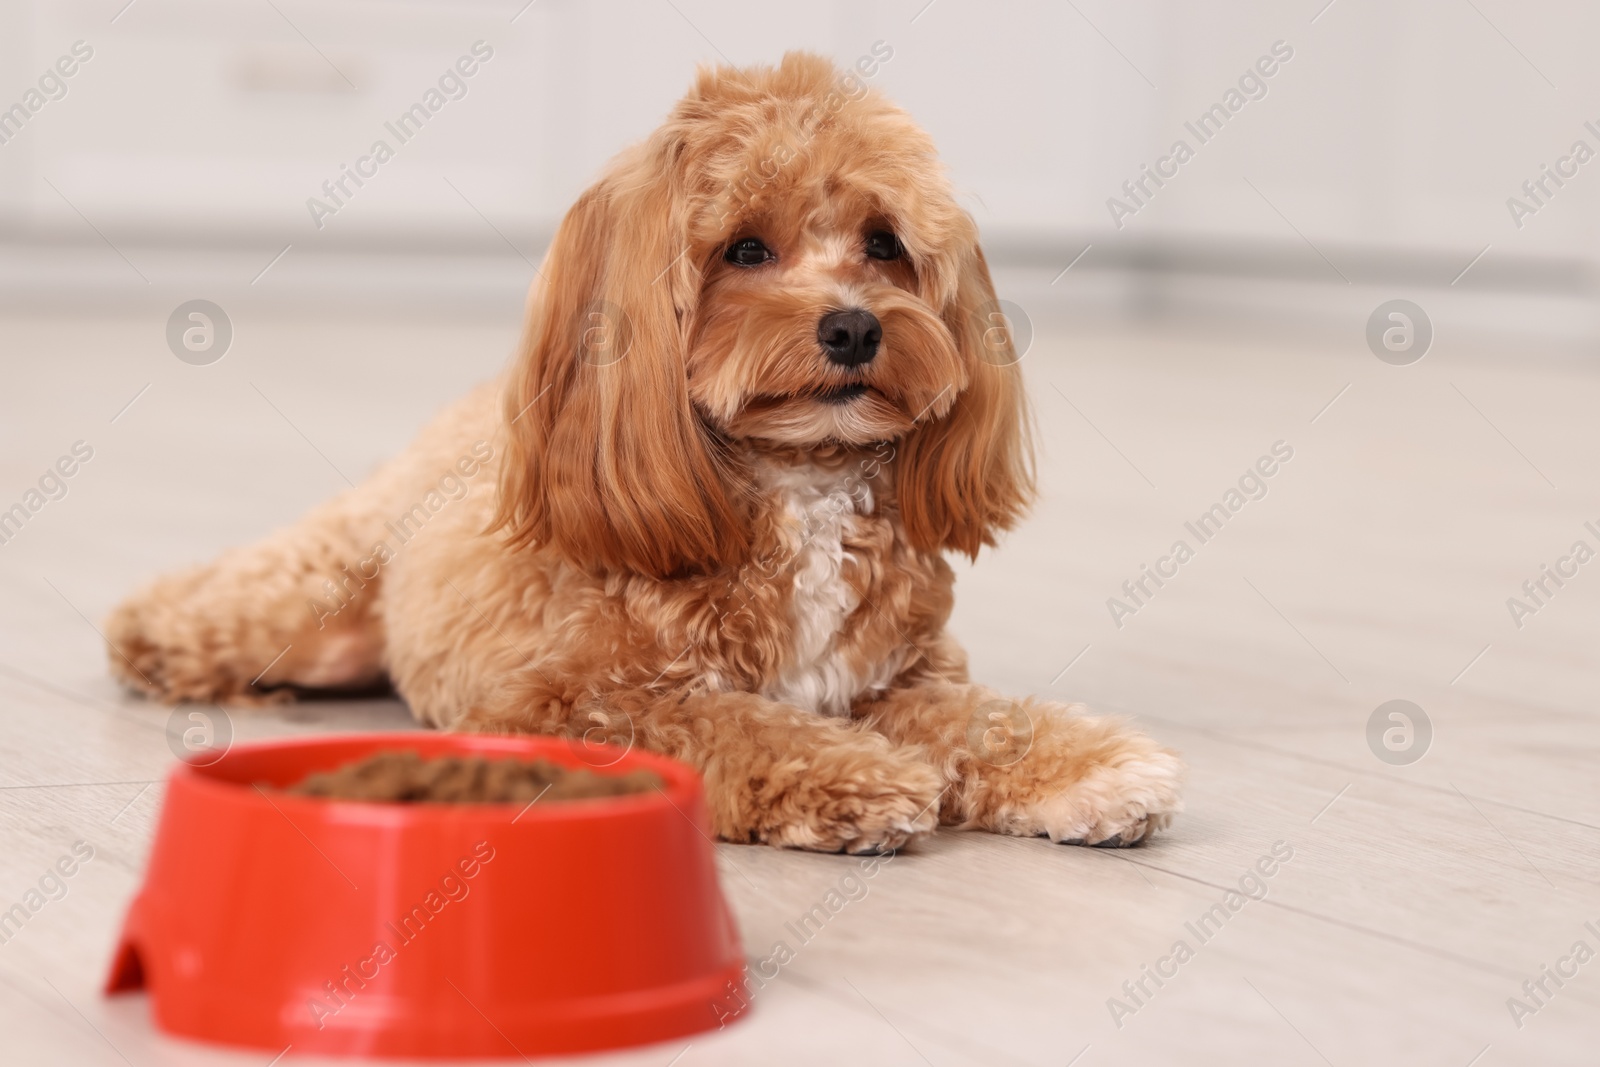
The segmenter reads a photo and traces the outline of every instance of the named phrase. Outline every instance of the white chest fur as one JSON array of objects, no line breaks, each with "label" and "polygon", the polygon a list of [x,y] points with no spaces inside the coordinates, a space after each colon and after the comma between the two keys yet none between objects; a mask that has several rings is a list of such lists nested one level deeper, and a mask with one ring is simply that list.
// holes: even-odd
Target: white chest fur
[{"label": "white chest fur", "polygon": [[825,715],[847,716],[853,700],[865,690],[884,688],[899,668],[900,655],[877,664],[853,665],[838,640],[847,620],[860,604],[860,595],[846,578],[845,531],[855,515],[873,510],[870,483],[851,468],[840,471],[800,465],[770,472],[768,483],[779,492],[785,511],[783,556],[791,584],[792,645],[781,672],[764,687],[761,695]]}]

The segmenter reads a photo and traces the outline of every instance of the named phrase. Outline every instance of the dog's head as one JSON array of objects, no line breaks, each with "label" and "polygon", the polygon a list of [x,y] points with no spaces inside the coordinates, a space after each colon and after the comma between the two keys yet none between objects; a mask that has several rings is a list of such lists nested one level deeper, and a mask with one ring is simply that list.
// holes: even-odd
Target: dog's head
[{"label": "dog's head", "polygon": [[1020,375],[971,217],[955,203],[929,138],[902,112],[820,57],[790,53],[777,68],[708,69],[651,139],[623,154],[575,204],[557,231],[531,298],[527,337],[507,395],[508,436],[498,519],[516,542],[552,545],[579,566],[619,567],[660,577],[739,562],[747,552],[750,481],[742,459],[753,451],[893,444],[894,495],[909,541],[923,550],[956,549],[972,554],[1018,517],[1032,493],[1030,456]]}]

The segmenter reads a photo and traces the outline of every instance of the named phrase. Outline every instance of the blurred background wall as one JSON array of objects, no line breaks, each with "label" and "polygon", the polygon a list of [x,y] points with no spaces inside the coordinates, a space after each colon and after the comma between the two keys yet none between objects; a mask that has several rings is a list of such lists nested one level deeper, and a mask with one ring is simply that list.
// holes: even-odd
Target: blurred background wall
[{"label": "blurred background wall", "polygon": [[[1576,140],[1600,152],[1600,103],[1590,51],[1600,28],[1600,7],[1568,0],[1529,7],[1506,0],[1140,2],[825,2],[779,6],[716,0],[317,0],[7,0],[0,9],[0,107],[43,105],[0,126],[0,276],[11,299],[48,299],[65,288],[111,298],[199,284],[316,299],[365,289],[445,300],[519,295],[560,214],[612,154],[656,125],[702,61],[771,62],[791,47],[818,50],[844,63],[886,53],[869,81],[908,108],[933,134],[1000,270],[1031,270],[1054,297],[1145,313],[1180,306],[1203,312],[1309,313],[1364,315],[1374,304],[1362,286],[1408,293],[1431,288],[1488,327],[1592,337],[1600,162],[1571,159]],[[409,142],[385,130],[480,41],[491,54]],[[383,138],[396,150],[336,213],[316,222],[306,203]],[[1203,142],[1192,128],[1213,105],[1235,103],[1224,126]],[[1164,185],[1133,186],[1147,166],[1168,170]],[[1180,138],[1194,151],[1182,164],[1162,162]],[[50,78],[80,41],[73,75]],[[1532,188],[1547,165],[1570,175]]]}]

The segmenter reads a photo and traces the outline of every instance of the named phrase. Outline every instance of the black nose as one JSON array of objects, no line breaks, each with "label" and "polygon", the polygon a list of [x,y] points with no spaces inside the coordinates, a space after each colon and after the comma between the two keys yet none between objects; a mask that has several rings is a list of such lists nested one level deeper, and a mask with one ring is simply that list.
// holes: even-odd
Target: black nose
[{"label": "black nose", "polygon": [[819,321],[818,338],[830,361],[846,367],[855,367],[868,363],[876,356],[882,337],[881,324],[875,315],[863,308],[844,311],[834,311],[823,316]]}]

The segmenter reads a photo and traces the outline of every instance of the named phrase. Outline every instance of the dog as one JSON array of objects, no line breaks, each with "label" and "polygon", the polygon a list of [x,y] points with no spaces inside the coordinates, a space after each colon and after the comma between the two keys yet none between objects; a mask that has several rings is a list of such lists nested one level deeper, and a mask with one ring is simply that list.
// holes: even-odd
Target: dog
[{"label": "dog", "polygon": [[605,739],[679,757],[702,772],[712,828],[725,840],[855,854],[891,850],[942,825],[1091,845],[1135,845],[1181,810],[1181,759],[1124,722],[1033,698],[1012,701],[968,680],[965,653],[945,631],[954,583],[945,551],[975,555],[1022,516],[1034,493],[1032,445],[1022,378],[972,219],[956,202],[929,138],[906,113],[820,57],[792,52],[776,66],[705,68],[659,130],[618,157],[563,218],[531,290],[523,343],[507,373],[445,410],[396,460],[283,531],[195,569],[162,578],[115,609],[107,628],[112,669],[127,685],[166,701],[274,701],[298,690],[391,683],[423,723],[449,730],[563,735],[598,760]]}]

